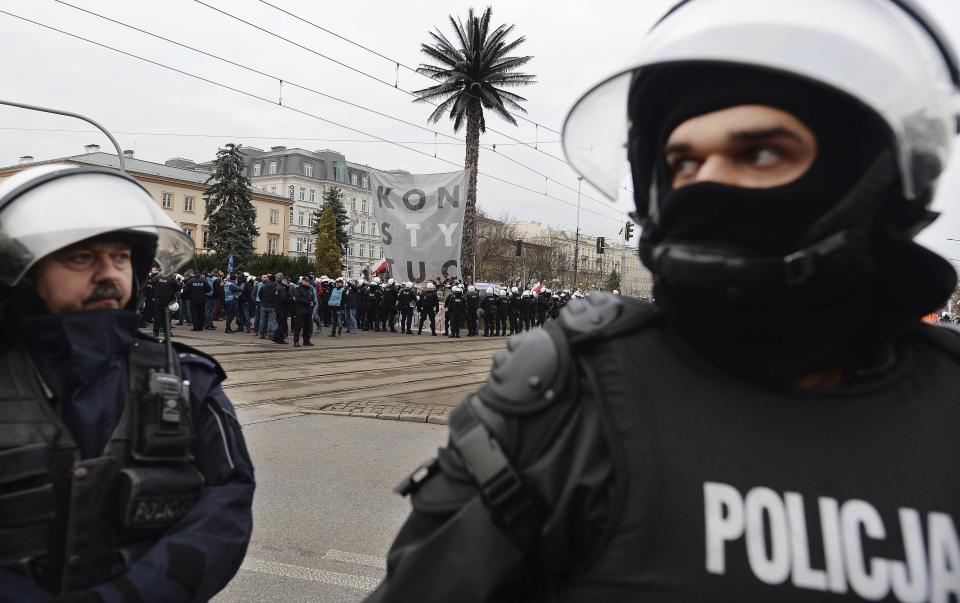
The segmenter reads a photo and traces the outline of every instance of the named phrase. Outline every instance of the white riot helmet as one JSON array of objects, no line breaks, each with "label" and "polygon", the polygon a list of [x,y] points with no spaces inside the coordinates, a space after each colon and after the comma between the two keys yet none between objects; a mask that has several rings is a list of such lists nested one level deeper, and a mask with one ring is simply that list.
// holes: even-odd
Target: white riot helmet
[{"label": "white riot helmet", "polygon": [[500,289],[498,293],[499,296],[504,297],[508,294],[507,293],[506,289]]},{"label": "white riot helmet", "polygon": [[475,286],[473,285],[469,285],[468,288],[468,292],[475,292],[476,290]]},{"label": "white riot helmet", "polygon": [[436,287],[434,283],[432,281],[428,281],[426,284],[426,290],[429,291],[435,291]]},{"label": "white riot helmet", "polygon": [[620,295],[620,291],[615,289],[613,291],[612,289],[612,294],[616,296],[618,296]]},{"label": "white riot helmet", "polygon": [[393,278],[389,278],[386,285],[391,286],[395,284],[395,280]]},{"label": "white riot helmet", "polygon": [[515,294],[519,293],[519,291],[518,287],[514,286],[515,287],[511,287],[511,293]]},{"label": "white riot helmet", "polygon": [[102,235],[115,234],[132,245],[135,276],[145,277],[154,265],[160,268],[160,274],[173,274],[194,255],[194,243],[160,207],[147,191],[131,177],[114,169],[58,164],[49,164],[21,171],[0,184],[0,285],[15,286],[38,261],[54,252],[79,242]]},{"label": "white riot helmet", "polygon": [[[769,70],[822,84],[855,99],[876,113],[892,131],[904,196],[912,201],[933,186],[950,154],[960,106],[960,70],[954,52],[936,26],[912,0],[809,0],[790,2],[758,2],[754,0],[682,0],[657,23],[644,40],[628,68],[595,86],[576,103],[563,124],[563,147],[569,163],[588,181],[613,200],[629,170],[627,98],[632,86],[652,74],[686,64],[712,62]],[[640,217],[657,214],[655,191],[637,190]],[[642,183],[653,175],[635,175]]]},{"label": "white riot helmet", "polygon": [[522,297],[530,297],[532,296],[532,292],[530,290],[526,290],[522,292]]},{"label": "white riot helmet", "polygon": [[493,288],[491,287],[489,287],[485,289],[485,293],[488,295],[493,295],[494,293]]},{"label": "white riot helmet", "polygon": [[371,282],[375,285],[380,285],[381,283],[381,279],[378,277],[374,277]]},{"label": "white riot helmet", "polygon": [[454,285],[452,288],[452,293],[456,294],[457,293],[462,293],[463,291],[462,287],[458,285]]}]

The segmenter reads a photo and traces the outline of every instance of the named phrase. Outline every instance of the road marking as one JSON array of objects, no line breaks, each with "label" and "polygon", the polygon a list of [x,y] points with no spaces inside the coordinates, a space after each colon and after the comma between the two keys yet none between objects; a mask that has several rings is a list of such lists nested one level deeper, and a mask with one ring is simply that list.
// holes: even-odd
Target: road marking
[{"label": "road marking", "polygon": [[322,559],[362,565],[383,570],[386,570],[386,562],[385,558],[335,550],[328,550]]},{"label": "road marking", "polygon": [[364,591],[372,591],[378,586],[380,580],[362,576],[338,572],[327,571],[290,564],[256,559],[247,557],[240,568],[255,572],[319,582],[352,588]]}]

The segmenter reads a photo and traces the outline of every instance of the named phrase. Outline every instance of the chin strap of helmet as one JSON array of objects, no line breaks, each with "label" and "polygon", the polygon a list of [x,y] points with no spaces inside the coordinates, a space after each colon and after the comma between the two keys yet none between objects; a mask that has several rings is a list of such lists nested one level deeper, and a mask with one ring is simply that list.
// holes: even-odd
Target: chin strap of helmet
[{"label": "chin strap of helmet", "polygon": [[802,284],[818,273],[822,265],[844,256],[862,256],[867,253],[879,209],[877,204],[887,200],[891,185],[895,183],[896,169],[891,167],[892,154],[887,149],[881,153],[847,195],[830,211],[809,228],[807,238],[812,243],[782,257],[752,257],[742,251],[722,246],[682,241],[663,241],[656,223],[648,218],[645,222],[639,249],[642,261],[657,277],[683,288],[736,292],[774,286],[790,288]]}]

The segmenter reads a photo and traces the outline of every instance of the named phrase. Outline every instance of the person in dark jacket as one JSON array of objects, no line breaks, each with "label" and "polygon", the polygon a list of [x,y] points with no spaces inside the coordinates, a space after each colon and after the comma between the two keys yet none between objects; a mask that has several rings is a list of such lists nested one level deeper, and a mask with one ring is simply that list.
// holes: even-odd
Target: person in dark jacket
[{"label": "person in dark jacket", "polygon": [[510,300],[505,289],[500,289],[496,300],[497,316],[497,323],[496,334],[500,336],[508,336],[508,320],[511,314],[512,309]]},{"label": "person in dark jacket", "polygon": [[312,334],[314,309],[316,304],[314,291],[308,277],[304,276],[293,292],[293,297],[295,308],[293,319],[293,333],[294,347],[301,347],[300,340],[302,333],[303,346],[314,346],[310,341]]},{"label": "person in dark jacket", "polygon": [[157,274],[153,279],[152,283],[153,303],[152,313],[153,319],[153,332],[155,337],[159,336],[161,329],[167,331],[166,316],[168,304],[174,301],[177,286],[175,280],[172,276],[168,276]]},{"label": "person in dark jacket", "polygon": [[448,296],[445,301],[446,310],[449,315],[450,319],[449,323],[450,327],[450,333],[447,337],[454,338],[461,338],[460,331],[466,309],[466,303],[463,297],[463,292],[462,287],[458,285],[454,285],[451,289],[451,295]]},{"label": "person in dark jacket", "polygon": [[292,313],[294,301],[291,291],[289,277],[282,275],[278,284],[276,301],[277,321],[277,327],[274,332],[272,340],[278,344],[287,344],[287,337],[289,332],[288,321]]},{"label": "person in dark jacket", "polygon": [[383,322],[383,328],[385,332],[389,328],[390,332],[396,333],[396,321],[397,301],[399,292],[397,287],[393,278],[390,278],[383,290],[380,305],[380,315]]},{"label": "person in dark jacket", "polygon": [[206,314],[207,295],[211,288],[206,279],[199,273],[195,273],[192,277],[185,282],[185,288],[188,293],[188,298],[191,306],[192,326],[192,331],[203,331]]},{"label": "person in dark jacket", "polygon": [[420,299],[418,308],[420,315],[420,321],[418,329],[418,335],[422,333],[423,327],[426,320],[429,319],[430,323],[431,335],[436,337],[436,313],[438,312],[440,303],[434,282],[427,282],[425,291]]},{"label": "person in dark jacket", "polygon": [[480,306],[480,294],[473,285],[469,285],[466,293],[464,297],[466,302],[466,315],[468,331],[468,336],[478,336],[478,322],[479,320],[478,313]]},{"label": "person in dark jacket", "polygon": [[[193,243],[136,181],[115,170],[50,164],[20,172],[0,185],[0,240],[18,242],[19,255],[0,272],[0,335],[6,344],[0,348],[0,470],[3,506],[0,522],[0,601],[35,602],[56,601],[77,603],[199,601],[211,600],[239,570],[252,532],[253,468],[234,409],[220,384],[226,376],[215,360],[199,351],[168,340],[164,344],[138,332],[136,285],[156,260],[163,274],[172,274],[192,256]],[[41,242],[27,235],[42,221],[46,235]],[[202,311],[196,321],[202,329]]]},{"label": "person in dark jacket", "polygon": [[360,279],[358,284],[357,299],[357,308],[356,317],[359,328],[365,331],[369,330],[367,322],[368,302],[367,295],[369,287],[369,283],[364,279]]},{"label": "person in dark jacket", "polygon": [[497,305],[497,298],[492,287],[488,287],[485,291],[485,295],[481,301],[481,310],[483,314],[484,326],[484,336],[488,337],[497,335],[498,316]]},{"label": "person in dark jacket", "polygon": [[279,286],[276,275],[270,274],[260,288],[259,294],[261,313],[259,337],[263,340],[268,335],[272,335],[277,326],[277,312],[278,294]]},{"label": "person in dark jacket", "polygon": [[416,304],[416,296],[411,283],[407,282],[403,286],[398,295],[397,300],[397,307],[399,308],[401,319],[401,333],[412,334],[412,329],[413,311]]},{"label": "person in dark jacket", "polygon": [[347,284],[344,294],[343,304],[345,324],[348,333],[354,333],[358,330],[357,311],[359,299],[359,291],[357,281],[352,278]]},{"label": "person in dark jacket", "polygon": [[368,289],[366,297],[367,303],[367,309],[366,330],[372,329],[376,332],[380,332],[382,324],[380,313],[381,295],[381,291],[379,282],[379,278],[375,277]]},{"label": "person in dark jacket", "polygon": [[530,290],[526,290],[521,294],[520,303],[519,316],[521,328],[524,331],[529,331],[533,320],[535,316],[536,303]]}]

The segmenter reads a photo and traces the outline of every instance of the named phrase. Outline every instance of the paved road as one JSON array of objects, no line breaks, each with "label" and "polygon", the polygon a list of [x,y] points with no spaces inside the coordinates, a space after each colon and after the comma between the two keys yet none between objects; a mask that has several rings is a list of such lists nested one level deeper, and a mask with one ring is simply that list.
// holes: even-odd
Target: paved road
[{"label": "paved road", "polygon": [[244,424],[321,412],[333,414],[369,416],[445,424],[447,412],[467,394],[476,390],[488,374],[493,353],[506,345],[506,338],[457,338],[359,332],[338,338],[314,337],[316,347],[295,349],[290,345],[280,345],[246,334],[225,334],[221,330],[193,332],[184,326],[174,330],[175,338],[215,356],[229,375],[224,387],[237,409]]},{"label": "paved road", "polygon": [[392,493],[394,485],[446,441],[446,415],[450,408],[485,380],[493,353],[506,344],[506,338],[451,338],[362,332],[336,339],[316,336],[314,348],[283,346],[245,334],[225,334],[221,330],[194,332],[182,326],[174,331],[176,339],[214,355],[229,374],[224,389],[235,403],[255,465],[258,484],[254,507],[254,534],[244,565],[232,583],[214,600],[219,603],[261,601],[357,602],[374,588],[385,572],[385,553],[409,511],[409,502]]},{"label": "paved road", "polygon": [[385,553],[409,511],[409,502],[393,493],[393,486],[446,441],[445,426],[316,414],[256,423],[245,426],[244,433],[256,467],[257,489],[254,508],[255,522],[254,534],[243,568],[215,602],[357,602],[373,589],[384,574]]}]

